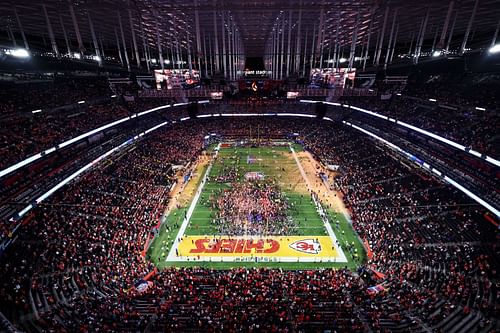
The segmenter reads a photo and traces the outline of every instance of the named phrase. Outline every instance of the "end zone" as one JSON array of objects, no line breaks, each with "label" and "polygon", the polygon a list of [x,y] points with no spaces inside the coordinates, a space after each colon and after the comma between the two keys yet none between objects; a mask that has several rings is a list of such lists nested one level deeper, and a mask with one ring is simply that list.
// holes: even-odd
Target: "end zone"
[{"label": "end zone", "polygon": [[168,259],[175,261],[227,261],[225,262],[255,260],[285,262],[348,262],[342,250],[339,249],[329,236],[278,236],[260,237],[198,236],[185,236],[180,241],[176,250],[176,256]]}]

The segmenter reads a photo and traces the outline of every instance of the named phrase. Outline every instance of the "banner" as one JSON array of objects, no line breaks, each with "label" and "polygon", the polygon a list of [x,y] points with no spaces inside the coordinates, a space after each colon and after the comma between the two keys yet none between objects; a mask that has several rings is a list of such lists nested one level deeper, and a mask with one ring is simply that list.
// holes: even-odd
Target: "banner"
[{"label": "banner", "polygon": [[293,236],[253,237],[249,236],[245,237],[236,237],[222,236],[218,237],[208,236],[188,236],[183,237],[178,247],[178,256],[183,257],[193,257],[197,258],[204,257],[259,257],[292,258],[308,257],[311,258],[335,258],[339,256],[337,249],[329,236]]}]

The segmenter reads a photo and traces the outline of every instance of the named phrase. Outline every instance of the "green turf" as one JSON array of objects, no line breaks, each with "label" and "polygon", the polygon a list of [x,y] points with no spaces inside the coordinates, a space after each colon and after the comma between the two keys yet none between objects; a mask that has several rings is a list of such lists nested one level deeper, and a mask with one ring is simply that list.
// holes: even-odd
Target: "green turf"
[{"label": "green turf", "polygon": [[[304,188],[304,181],[298,173],[298,168],[293,158],[282,156],[291,154],[289,147],[260,147],[256,148],[243,147],[239,148],[224,148],[220,150],[218,159],[214,162],[207,182],[203,188],[202,193],[192,215],[185,233],[187,235],[217,235],[218,233],[211,223],[214,214],[209,207],[209,199],[211,195],[216,196],[217,192],[230,187],[230,185],[215,182],[214,178],[221,173],[223,166],[221,159],[226,159],[226,167],[229,160],[237,164],[242,177],[246,172],[255,171],[262,172],[267,177],[271,177],[277,180],[289,203],[293,203],[295,209],[291,209],[287,212],[299,225],[297,235],[307,235],[316,236],[327,235],[327,232],[310,196],[296,192],[297,188]],[[148,257],[160,268],[172,266],[192,267],[191,266],[225,269],[236,267],[270,267],[288,269],[298,269],[305,268],[309,269],[327,267],[355,269],[365,257],[364,249],[350,224],[343,215],[332,211],[328,211],[329,219],[336,235],[348,260],[348,263],[328,263],[324,262],[312,263],[245,262],[184,262],[168,263],[165,259],[181,224],[188,207],[182,207],[171,212],[148,252]],[[253,156],[258,160],[252,164],[247,164],[248,154]],[[294,144],[295,151],[303,151],[302,146]],[[290,178],[290,173],[296,176]],[[206,170],[202,170],[202,176]]]}]

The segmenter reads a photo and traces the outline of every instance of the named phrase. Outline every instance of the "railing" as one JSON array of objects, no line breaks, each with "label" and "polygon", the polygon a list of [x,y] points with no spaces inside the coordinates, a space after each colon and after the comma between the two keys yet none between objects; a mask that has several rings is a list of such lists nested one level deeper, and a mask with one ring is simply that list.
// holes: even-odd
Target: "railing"
[{"label": "railing", "polygon": [[20,332],[20,331],[16,329],[12,323],[4,316],[2,312],[0,312],[0,330],[3,332],[15,333]]},{"label": "railing", "polygon": [[[211,96],[211,93],[224,91],[224,88],[208,87],[200,87],[202,88],[185,89],[143,90],[139,92],[139,97],[146,98],[161,98],[190,97],[198,97],[207,98]],[[377,90],[362,88],[335,88],[331,89],[319,88],[294,88],[293,91],[298,93],[298,97],[317,97],[340,96],[377,96]]]}]

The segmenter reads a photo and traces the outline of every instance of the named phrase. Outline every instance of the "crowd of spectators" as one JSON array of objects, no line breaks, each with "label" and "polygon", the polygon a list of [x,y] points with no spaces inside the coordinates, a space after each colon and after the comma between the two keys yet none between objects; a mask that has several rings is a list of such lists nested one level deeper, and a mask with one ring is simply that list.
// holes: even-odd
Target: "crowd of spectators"
[{"label": "crowd of spectators", "polygon": [[0,104],[0,116],[7,114],[21,112],[29,112],[40,109],[45,110],[76,103],[82,100],[91,100],[104,97],[110,97],[112,93],[109,87],[107,78],[103,77],[83,77],[57,76],[52,78],[43,80],[37,83],[20,83],[3,85],[0,90],[0,100],[3,100]]},{"label": "crowd of spectators", "polygon": [[494,74],[443,74],[439,75],[422,75],[410,79],[404,90],[397,93],[392,91],[384,93],[391,98],[382,100],[380,96],[372,98],[347,97],[343,99],[353,105],[365,108],[408,123],[427,130],[464,145],[480,152],[499,157],[500,138],[497,132],[500,125],[499,107],[497,95],[500,82],[499,76]]},{"label": "crowd of spectators", "polygon": [[[256,118],[241,120],[221,119],[190,120],[159,129],[132,147],[115,155],[56,194],[27,217],[19,231],[17,239],[0,259],[0,293],[3,299],[1,311],[26,330],[87,331],[259,331],[278,332],[335,330],[340,331],[428,330],[447,331],[452,327],[466,332],[470,324],[486,332],[498,330],[499,305],[498,286],[498,230],[483,219],[484,210],[456,190],[403,163],[369,139],[339,125],[320,120],[284,118]],[[369,247],[369,261],[357,272],[346,270],[289,271],[241,268],[222,271],[198,268],[168,269],[156,273],[146,291],[139,292],[133,286],[155,268],[141,255],[144,243],[155,229],[168,199],[168,191],[173,181],[171,166],[195,161],[203,148],[204,135],[216,132],[223,136],[248,136],[251,128],[258,128],[263,138],[299,133],[305,147],[324,163],[340,165],[340,170],[330,186],[342,193],[342,197],[351,214],[353,227]],[[367,293],[369,286],[377,282],[383,292]],[[366,277],[365,271],[378,271],[378,278]]]},{"label": "crowd of spectators", "polygon": [[279,188],[272,180],[263,179],[261,180],[252,180],[233,183],[230,189],[220,189],[211,196],[211,209],[217,213],[212,222],[216,227],[220,234],[233,236],[250,235],[289,235],[296,231],[296,226],[293,220],[288,217],[287,212],[290,207],[286,198]]},{"label": "crowd of spectators", "polygon": [[58,144],[103,125],[130,115],[130,114],[122,105],[114,103],[108,104],[100,104],[83,107],[67,111],[56,111],[48,113],[43,112],[34,114],[19,114],[10,117],[6,117],[1,120],[0,135],[0,153],[3,157],[0,163],[0,169],[5,168],[22,160],[27,157],[41,152]]},{"label": "crowd of spectators", "polygon": [[8,167],[28,157],[53,147],[65,141],[99,127],[139,112],[163,105],[171,104],[170,100],[161,99],[157,100],[147,100],[139,99],[134,101],[126,102],[115,101],[91,105],[83,104],[68,110],[57,110],[49,112],[31,113],[18,113],[0,118],[0,153],[2,157],[0,164],[0,170]]}]

